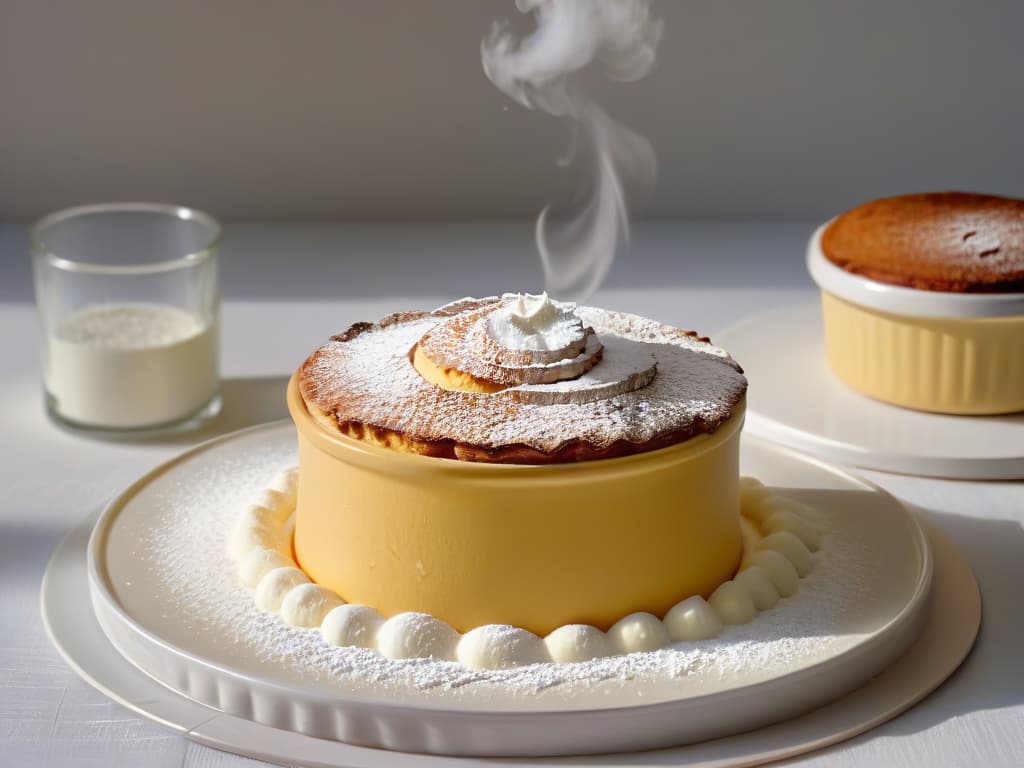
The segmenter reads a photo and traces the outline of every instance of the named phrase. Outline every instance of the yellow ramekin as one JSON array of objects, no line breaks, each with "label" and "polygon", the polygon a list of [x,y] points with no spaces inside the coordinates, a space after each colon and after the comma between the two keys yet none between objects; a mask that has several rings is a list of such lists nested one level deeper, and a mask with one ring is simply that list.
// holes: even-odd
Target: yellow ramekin
[{"label": "yellow ramekin", "polygon": [[680,600],[695,594],[706,596],[734,574],[743,552],[739,513],[739,439],[745,403],[713,435],[703,435],[671,447],[627,457],[559,465],[535,466],[474,463],[395,452],[331,432],[309,415],[293,375],[286,399],[298,432],[299,480],[294,544],[297,561],[313,581],[333,590],[348,602],[372,606],[386,616],[409,610],[435,615],[462,632],[484,624],[511,624],[543,635],[566,623],[588,623],[604,629],[632,611],[648,611],[660,616]]},{"label": "yellow ramekin", "polygon": [[972,415],[1011,413],[1024,410],[1024,293],[966,294],[921,290],[890,285],[847,272],[826,259],[819,243],[826,224],[816,231],[808,244],[808,270],[821,289],[826,357],[831,370],[848,386],[872,398],[908,408],[941,413]]}]

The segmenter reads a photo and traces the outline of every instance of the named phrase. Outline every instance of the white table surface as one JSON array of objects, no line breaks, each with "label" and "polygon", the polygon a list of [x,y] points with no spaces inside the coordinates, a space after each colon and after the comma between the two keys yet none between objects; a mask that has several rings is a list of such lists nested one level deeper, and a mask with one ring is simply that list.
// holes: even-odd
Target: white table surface
[{"label": "white table surface", "polygon": [[[239,766],[259,763],[194,744],[116,705],[78,679],[47,641],[38,612],[39,586],[48,558],[63,535],[90,511],[148,469],[207,437],[284,416],[283,387],[287,376],[315,346],[350,323],[410,307],[428,307],[464,295],[540,289],[541,273],[531,245],[531,223],[318,225],[230,224],[222,256],[222,367],[225,404],[222,414],[200,433],[163,440],[108,442],[68,433],[50,422],[43,412],[38,364],[38,338],[24,228],[0,224],[0,766]],[[1020,766],[1024,757],[1024,482],[957,482],[866,472],[862,473],[928,515],[954,539],[975,569],[985,607],[981,634],[972,656],[948,683],[908,713],[860,738],[793,761],[794,765],[833,766],[917,765],[928,766]],[[747,313],[814,297],[814,288],[803,268],[803,246],[813,223],[646,223],[635,229],[632,250],[619,258],[606,285],[591,302],[711,333]]]}]

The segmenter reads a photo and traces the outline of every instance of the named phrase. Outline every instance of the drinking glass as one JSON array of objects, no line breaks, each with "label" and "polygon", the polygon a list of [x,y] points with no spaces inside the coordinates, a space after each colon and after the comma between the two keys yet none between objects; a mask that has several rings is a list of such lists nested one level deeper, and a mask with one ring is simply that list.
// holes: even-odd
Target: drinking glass
[{"label": "drinking glass", "polygon": [[222,228],[212,216],[190,208],[156,203],[111,203],[72,208],[48,215],[32,226],[31,241],[34,283],[42,334],[42,372],[47,411],[59,422],[95,430],[133,431],[188,428],[219,412],[218,333],[220,297],[218,288],[217,249]]}]

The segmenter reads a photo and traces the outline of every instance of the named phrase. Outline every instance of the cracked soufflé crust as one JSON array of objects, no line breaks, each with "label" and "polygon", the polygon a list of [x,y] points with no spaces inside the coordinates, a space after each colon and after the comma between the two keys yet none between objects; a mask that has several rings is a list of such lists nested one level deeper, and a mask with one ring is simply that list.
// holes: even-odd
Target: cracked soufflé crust
[{"label": "cracked souffl\u00e9 crust", "polygon": [[746,380],[738,364],[705,337],[632,315],[580,307],[581,318],[601,337],[617,336],[650,351],[658,363],[652,383],[631,392],[589,402],[542,404],[523,402],[516,387],[491,394],[443,389],[428,382],[414,369],[411,358],[419,341],[441,320],[498,306],[500,299],[464,299],[434,311],[399,312],[376,323],[357,323],[316,350],[300,368],[299,389],[310,416],[328,430],[396,450],[436,457],[497,463],[531,464],[564,463],[625,456],[669,446],[702,434],[712,433],[733,415],[746,392]]},{"label": "cracked souffl\u00e9 crust", "polygon": [[842,214],[826,227],[821,239],[821,249],[830,262],[848,271],[883,283],[926,290],[953,292],[1024,292],[1024,200],[961,192],[938,192],[889,197],[866,203]]}]

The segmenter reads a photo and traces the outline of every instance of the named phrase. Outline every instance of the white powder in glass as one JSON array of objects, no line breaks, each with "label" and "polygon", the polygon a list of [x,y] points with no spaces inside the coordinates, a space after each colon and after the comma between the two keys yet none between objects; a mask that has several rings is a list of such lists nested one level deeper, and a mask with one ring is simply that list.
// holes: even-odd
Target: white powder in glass
[{"label": "white powder in glass", "polygon": [[65,318],[49,336],[45,371],[45,385],[59,415],[74,422],[114,428],[132,428],[173,422],[196,412],[213,397],[218,385],[216,328],[173,306],[152,304],[121,304],[88,307]]},{"label": "white powder in glass", "polygon": [[289,441],[233,457],[226,448],[177,480],[172,472],[159,492],[157,513],[148,520],[135,554],[147,565],[153,587],[145,598],[174,620],[182,639],[196,634],[217,645],[226,658],[253,656],[269,675],[286,668],[288,677],[321,688],[436,702],[494,701],[524,701],[523,706],[559,705],[596,692],[626,689],[645,702],[666,695],[687,695],[732,681],[754,682],[797,668],[811,658],[845,650],[857,642],[857,635],[836,630],[843,618],[883,586],[872,573],[864,538],[855,526],[840,526],[842,535],[835,535],[838,518],[821,509],[822,546],[813,571],[800,582],[800,590],[745,625],[726,627],[718,636],[704,641],[677,643],[658,650],[567,664],[546,663],[501,670],[473,671],[456,663],[421,659],[389,660],[369,649],[330,646],[316,629],[293,628],[256,607],[250,590],[241,584],[234,564],[223,552],[240,508],[252,501],[275,474],[295,464],[294,448]]}]

